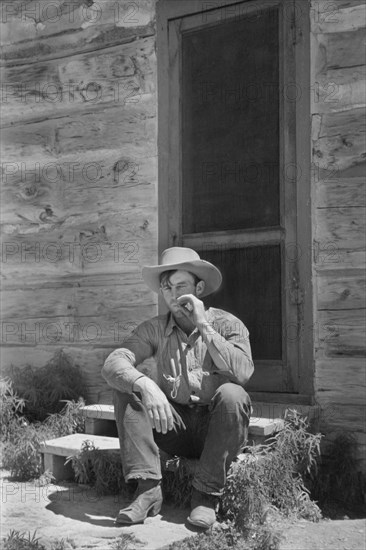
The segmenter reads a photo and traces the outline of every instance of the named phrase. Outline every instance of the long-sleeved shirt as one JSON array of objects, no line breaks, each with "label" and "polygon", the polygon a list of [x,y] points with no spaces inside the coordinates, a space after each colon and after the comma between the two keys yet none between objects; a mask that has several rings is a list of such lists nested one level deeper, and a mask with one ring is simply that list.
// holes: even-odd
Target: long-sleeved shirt
[{"label": "long-sleeved shirt", "polygon": [[134,382],[143,375],[135,367],[150,357],[155,357],[158,373],[158,384],[168,398],[182,404],[197,403],[208,404],[219,386],[228,381],[244,386],[251,376],[254,369],[252,360],[248,329],[237,317],[225,311],[210,307],[206,312],[208,323],[201,332],[197,328],[188,336],[176,323],[171,313],[157,316],[140,324],[123,343],[123,347],[112,352],[106,360],[101,373],[111,387],[125,393],[132,393]]}]

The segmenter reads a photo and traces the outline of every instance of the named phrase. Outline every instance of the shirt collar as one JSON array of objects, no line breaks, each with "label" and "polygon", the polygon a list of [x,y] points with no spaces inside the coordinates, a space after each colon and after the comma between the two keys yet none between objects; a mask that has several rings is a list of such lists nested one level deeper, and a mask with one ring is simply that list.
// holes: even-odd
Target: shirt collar
[{"label": "shirt collar", "polygon": [[173,331],[173,328],[177,326],[173,316],[171,312],[169,312],[168,315],[168,319],[167,324],[165,330],[165,336],[170,336]]},{"label": "shirt collar", "polygon": [[[175,321],[173,316],[171,312],[168,313],[168,318],[165,330],[165,336],[170,336],[173,331],[174,327],[175,327],[179,328],[176,322]],[[206,310],[207,317],[209,322],[212,322],[212,312],[213,314],[211,307]],[[195,331],[199,329],[195,329]]]}]

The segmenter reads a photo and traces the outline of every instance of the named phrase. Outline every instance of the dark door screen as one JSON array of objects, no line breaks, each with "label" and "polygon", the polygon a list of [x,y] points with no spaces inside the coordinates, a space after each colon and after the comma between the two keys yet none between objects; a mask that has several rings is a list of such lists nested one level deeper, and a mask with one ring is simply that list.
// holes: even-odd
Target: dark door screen
[{"label": "dark door screen", "polygon": [[182,104],[183,234],[274,226],[279,225],[279,81],[278,14],[276,8],[260,12],[250,17],[184,33],[182,37]]}]

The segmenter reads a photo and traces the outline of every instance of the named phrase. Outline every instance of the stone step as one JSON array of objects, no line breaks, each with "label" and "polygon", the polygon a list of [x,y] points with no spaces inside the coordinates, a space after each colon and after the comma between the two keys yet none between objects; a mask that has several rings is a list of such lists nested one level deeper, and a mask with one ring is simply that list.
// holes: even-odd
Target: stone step
[{"label": "stone step", "polygon": [[70,462],[65,465],[66,458],[77,455],[80,451],[84,441],[88,440],[97,448],[106,452],[120,453],[119,439],[115,437],[108,437],[101,435],[82,434],[78,433],[46,441],[42,444],[40,450],[43,456],[43,471],[50,470],[57,481],[71,479],[74,477],[73,470]]},{"label": "stone step", "polygon": [[[85,418],[85,429],[86,433],[95,435],[110,434],[115,427],[115,423],[114,406],[105,404],[86,405],[81,409]],[[249,436],[264,437],[269,437],[283,427],[284,423],[283,419],[279,417],[277,418],[266,417],[261,415],[262,416],[252,416],[250,420],[249,429]]]}]

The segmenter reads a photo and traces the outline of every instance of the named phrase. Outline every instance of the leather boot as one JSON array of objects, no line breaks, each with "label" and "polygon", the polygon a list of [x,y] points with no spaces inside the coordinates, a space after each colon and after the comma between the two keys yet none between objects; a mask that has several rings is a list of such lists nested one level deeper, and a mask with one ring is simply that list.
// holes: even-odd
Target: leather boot
[{"label": "leather boot", "polygon": [[191,511],[190,515],[187,519],[189,523],[196,526],[204,529],[208,529],[215,523],[216,519],[216,515],[217,497],[201,492],[193,488],[191,503]]},{"label": "leather boot", "polygon": [[147,516],[155,516],[160,512],[163,500],[160,480],[150,479],[138,479],[138,487],[136,491],[131,504],[123,509],[121,509],[115,521],[121,524],[131,524],[143,523]]}]

